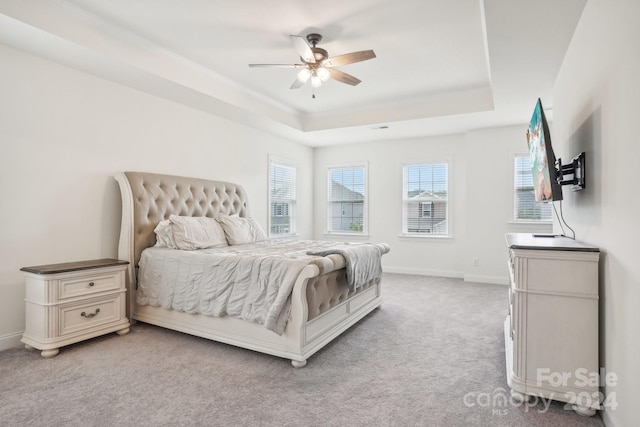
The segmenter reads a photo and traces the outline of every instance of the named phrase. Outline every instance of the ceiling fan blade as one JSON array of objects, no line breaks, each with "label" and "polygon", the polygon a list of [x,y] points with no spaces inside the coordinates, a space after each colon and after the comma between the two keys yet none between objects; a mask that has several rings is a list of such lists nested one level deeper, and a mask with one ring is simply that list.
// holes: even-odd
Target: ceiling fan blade
[{"label": "ceiling fan blade", "polygon": [[309,63],[316,63],[315,57],[309,45],[303,37],[301,36],[290,35],[290,38],[296,50],[300,56],[303,61]]},{"label": "ceiling fan blade", "polygon": [[362,82],[361,80],[349,74],[343,72],[337,69],[329,69],[330,73],[330,77],[334,80],[350,85],[355,86]]},{"label": "ceiling fan blade", "polygon": [[333,57],[326,59],[321,62],[322,66],[328,67],[332,67],[344,65],[364,61],[370,59],[377,57],[376,56],[373,50],[364,50],[366,51],[361,51],[344,54]]},{"label": "ceiling fan blade", "polygon": [[249,64],[249,67],[267,67],[288,68],[299,68],[307,66],[304,64]]},{"label": "ceiling fan blade", "polygon": [[301,81],[300,79],[296,78],[292,84],[290,88],[291,89],[297,89],[305,85],[305,82]]}]

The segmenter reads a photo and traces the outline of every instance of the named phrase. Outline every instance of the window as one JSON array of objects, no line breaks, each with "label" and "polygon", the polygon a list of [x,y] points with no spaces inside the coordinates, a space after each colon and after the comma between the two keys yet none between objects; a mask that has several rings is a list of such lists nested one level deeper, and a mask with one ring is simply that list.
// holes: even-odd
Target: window
[{"label": "window", "polygon": [[433,163],[429,164],[420,164],[403,166],[403,233],[415,235],[449,236],[448,199],[449,192],[448,183],[448,163]]},{"label": "window", "polygon": [[336,233],[350,233],[365,234],[367,231],[367,220],[366,215],[367,209],[366,190],[366,164],[334,167],[328,167],[328,231]]},{"label": "window", "polygon": [[269,223],[269,232],[270,236],[274,236],[295,234],[296,230],[296,166],[289,162],[270,159],[269,186],[269,204],[270,208]]},{"label": "window", "polygon": [[432,207],[433,203],[431,202],[421,202],[421,217],[430,218],[432,217]]},{"label": "window", "polygon": [[535,201],[531,164],[529,154],[517,154],[514,159],[514,220],[519,221],[552,221],[552,203],[539,203]]}]

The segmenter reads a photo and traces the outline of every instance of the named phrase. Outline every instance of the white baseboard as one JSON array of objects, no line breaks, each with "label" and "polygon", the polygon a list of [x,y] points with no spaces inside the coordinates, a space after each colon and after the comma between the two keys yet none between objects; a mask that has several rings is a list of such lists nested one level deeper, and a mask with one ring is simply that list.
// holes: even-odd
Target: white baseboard
[{"label": "white baseboard", "polygon": [[510,283],[508,278],[502,277],[465,274],[464,277],[464,281],[469,282],[475,282],[489,284],[494,284],[508,286]]},{"label": "white baseboard", "polygon": [[455,271],[444,270],[422,269],[399,267],[392,267],[386,266],[383,268],[384,272],[402,274],[407,274],[439,277],[460,278],[467,282],[473,282],[490,284],[509,285],[509,278],[498,276],[489,276],[465,274]]},{"label": "white baseboard", "polygon": [[0,335],[0,351],[6,350],[12,348],[17,347],[21,345],[21,339],[23,334],[23,330],[19,332],[12,333],[10,334]]},{"label": "white baseboard", "polygon": [[463,278],[463,274],[454,271],[442,270],[421,269],[401,267],[391,267],[385,266],[383,269],[384,272],[402,274],[406,274],[428,276],[442,277],[459,278]]}]

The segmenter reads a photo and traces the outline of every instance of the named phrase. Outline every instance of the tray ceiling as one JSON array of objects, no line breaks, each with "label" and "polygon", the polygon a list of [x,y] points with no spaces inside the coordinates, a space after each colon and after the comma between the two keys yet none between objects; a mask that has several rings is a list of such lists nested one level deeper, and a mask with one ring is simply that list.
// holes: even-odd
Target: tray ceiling
[{"label": "tray ceiling", "polygon": [[[535,2],[515,0],[363,0],[318,2],[305,0],[244,0],[238,3],[225,0],[68,0],[17,2],[0,0],[0,41],[73,67],[202,110],[271,131],[311,146],[461,132],[476,128],[526,123],[538,96],[550,107],[552,85],[586,0],[539,0]],[[324,35],[320,46],[332,55],[373,48],[377,58],[338,68],[363,80],[357,87],[329,81],[316,90],[314,100],[310,84],[296,90],[289,89],[297,73],[293,68],[248,68],[249,63],[299,63],[299,59],[288,35],[305,35],[313,31]]]}]

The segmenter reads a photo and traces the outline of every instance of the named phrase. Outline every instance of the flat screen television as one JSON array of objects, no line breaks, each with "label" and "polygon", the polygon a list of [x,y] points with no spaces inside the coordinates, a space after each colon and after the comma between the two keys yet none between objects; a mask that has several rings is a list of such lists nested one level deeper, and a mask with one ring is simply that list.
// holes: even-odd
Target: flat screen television
[{"label": "flat screen television", "polygon": [[533,184],[536,202],[550,202],[562,200],[562,189],[558,179],[558,173],[556,167],[556,160],[551,143],[551,139],[548,125],[542,105],[541,100],[538,99],[526,134],[532,170]]}]

